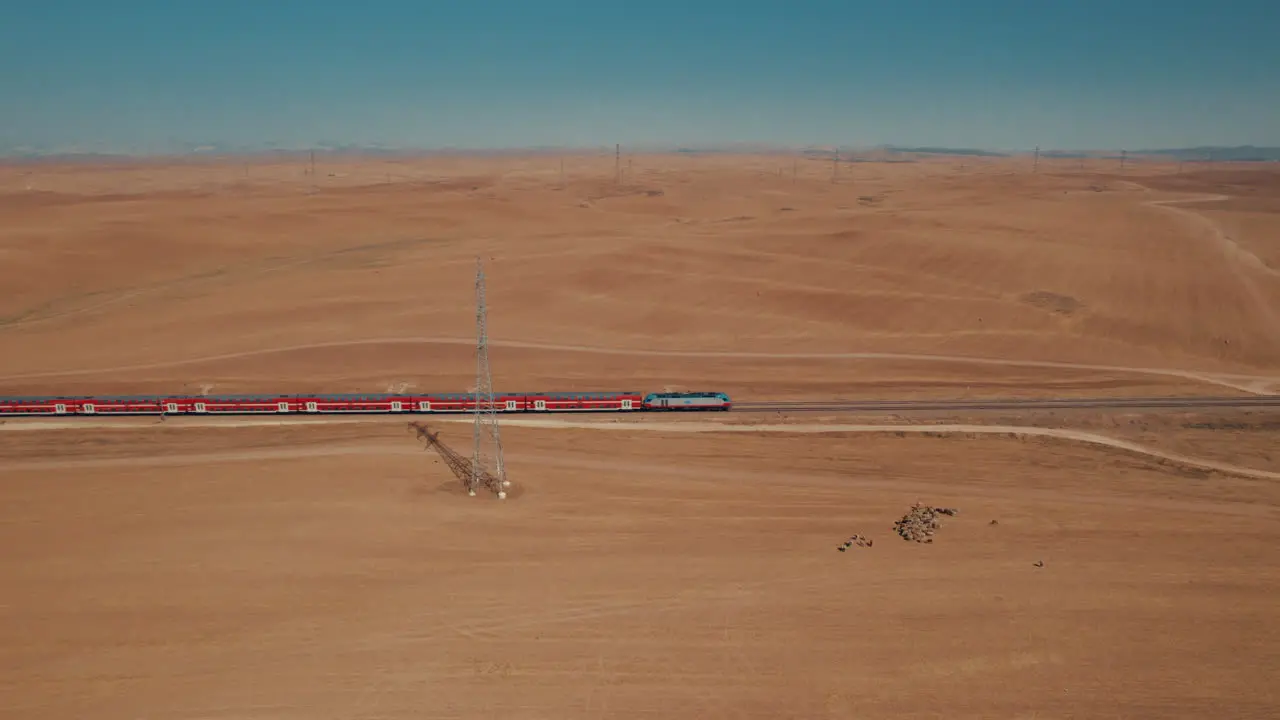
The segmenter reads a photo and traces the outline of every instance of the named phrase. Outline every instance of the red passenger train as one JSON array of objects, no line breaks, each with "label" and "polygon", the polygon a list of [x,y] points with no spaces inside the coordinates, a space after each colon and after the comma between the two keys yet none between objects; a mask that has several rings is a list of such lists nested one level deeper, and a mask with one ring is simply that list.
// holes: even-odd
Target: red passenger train
[{"label": "red passenger train", "polygon": [[[0,416],[68,416],[282,414],[425,413],[460,413],[476,411],[477,397],[472,393],[435,393],[431,394],[352,394],[162,396],[147,395],[70,397],[0,397]],[[543,393],[495,393],[492,409],[497,412],[621,412],[651,410],[729,410],[732,404],[728,396],[718,392],[672,393],[643,393],[632,391],[617,392]]]}]

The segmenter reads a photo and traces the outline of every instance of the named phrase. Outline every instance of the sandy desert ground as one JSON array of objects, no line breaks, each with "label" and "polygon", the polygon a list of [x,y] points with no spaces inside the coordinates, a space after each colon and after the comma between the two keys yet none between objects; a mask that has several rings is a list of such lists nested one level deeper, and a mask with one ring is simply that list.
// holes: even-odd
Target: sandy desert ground
[{"label": "sandy desert ground", "polygon": [[[1261,717],[1275,714],[1280,540],[1278,412],[1176,414],[1070,413],[948,418],[726,417],[715,422],[783,425],[733,433],[689,432],[692,418],[658,429],[509,426],[504,433],[515,490],[507,502],[461,496],[452,477],[397,420],[206,428],[179,420],[29,431],[15,419],[0,427],[0,715],[17,718],[830,717]],[[620,183],[612,155],[333,159],[246,160],[0,166],[0,394],[184,392],[466,390],[473,385],[474,257],[487,262],[495,385],[514,390],[722,389],[741,399],[1255,394],[1280,391],[1280,180],[1274,170],[1095,162],[964,159],[844,163],[780,156],[624,156]],[[1205,462],[1199,466],[1070,439],[983,434],[808,432],[792,426],[929,422],[1067,428]],[[914,501],[961,508],[929,545],[902,542],[890,528]],[[446,422],[444,438],[466,452],[469,428]],[[874,547],[834,550],[853,532],[874,538]]]},{"label": "sandy desert ground", "polygon": [[[1248,233],[1227,237],[1198,212],[1214,203],[1151,204],[1223,193],[1213,171],[1176,192],[1143,190],[1140,166],[1122,178],[1047,166],[1037,175],[1014,163],[850,163],[834,181],[830,162],[774,157],[641,157],[618,186],[611,157],[501,158],[335,164],[306,177],[307,163],[247,167],[234,163],[183,166],[75,168],[40,165],[8,167],[0,177],[4,215],[0,392],[172,390],[175,384],[218,391],[381,390],[396,384],[441,391],[466,389],[471,379],[473,258],[483,253],[488,264],[496,383],[503,388],[612,388],[618,382],[698,386],[710,382],[739,395],[1071,394],[1236,391],[1167,371],[1249,375],[1265,385],[1280,376],[1280,281],[1277,214],[1258,211],[1280,194],[1271,172],[1215,171],[1251,188],[1254,205],[1219,212]],[[972,359],[1080,364],[1082,368],[975,364]],[[749,357],[674,356],[670,353],[755,353]],[[820,356],[856,353],[891,354],[889,359]]]},{"label": "sandy desert ground", "polygon": [[[1275,710],[1277,542],[1277,481],[1184,474],[1134,457],[1070,444],[1023,443],[1006,439],[762,434],[744,437],[507,428],[508,462],[519,491],[506,501],[469,499],[397,421],[339,427],[113,430],[82,437],[60,432],[2,433],[8,469],[0,486],[7,608],[2,640],[6,715],[14,718],[693,717],[1262,717]],[[903,542],[890,527],[916,501],[960,508],[928,545]],[[856,532],[875,545],[840,554],[835,547]],[[466,425],[445,425],[443,434],[465,449]]]}]

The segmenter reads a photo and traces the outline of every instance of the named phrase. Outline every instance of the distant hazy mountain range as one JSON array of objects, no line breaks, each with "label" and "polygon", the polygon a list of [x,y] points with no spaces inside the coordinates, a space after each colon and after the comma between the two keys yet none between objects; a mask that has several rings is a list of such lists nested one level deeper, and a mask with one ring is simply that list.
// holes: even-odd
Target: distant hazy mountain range
[{"label": "distant hazy mountain range", "polygon": [[[1191,161],[1238,162],[1265,162],[1280,161],[1280,147],[1264,147],[1246,145],[1233,147],[1221,146],[1206,146],[1186,148],[1147,149],[1125,150],[1127,157],[1162,157],[1172,159]],[[892,153],[992,157],[1006,157],[1016,155],[1032,154],[1034,150],[1005,151],[965,148],[883,146],[879,149]],[[1121,156],[1121,150],[1048,150],[1042,149],[1039,156],[1049,158],[1117,158]]]},{"label": "distant hazy mountain range", "polygon": [[[1234,147],[1218,146],[1208,146],[1187,148],[1127,150],[1124,155],[1131,158],[1144,157],[1196,161],[1233,162],[1263,162],[1280,161],[1280,147],[1262,147],[1247,145]],[[1035,149],[1013,150],[998,150],[975,148],[957,148],[933,146],[906,146],[885,145],[872,148],[843,148],[839,150],[842,158],[851,162],[866,161],[892,161],[896,158],[906,160],[904,156],[919,155],[934,155],[988,157],[1007,157],[1033,154]],[[1121,157],[1121,150],[1064,150],[1042,149],[1038,153],[1045,158],[1087,158],[1104,159]],[[806,148],[801,151],[806,155],[833,158],[837,150],[829,148]]]},{"label": "distant hazy mountain range", "polygon": [[[305,157],[311,155],[486,155],[523,154],[612,153],[615,147],[522,147],[483,149],[457,148],[431,149],[380,144],[347,144],[335,142],[318,142],[312,147],[300,147],[271,142],[250,146],[213,142],[193,144],[172,144],[167,150],[145,153],[98,148],[91,149],[72,146],[43,146],[0,142],[0,157],[17,160],[103,161],[132,159],[150,155],[179,156],[273,155],[280,157]],[[1031,154],[1034,150],[999,150],[976,148],[883,145],[872,147],[838,146],[834,145],[795,147],[764,144],[740,143],[708,146],[623,145],[624,153],[674,152],[684,154],[799,154],[816,158],[833,158],[838,151],[842,159],[851,162],[909,162],[910,156],[927,155],[1002,157]],[[1188,161],[1238,162],[1280,162],[1280,148],[1244,145],[1126,150],[1127,157],[1158,157]],[[1046,158],[1112,158],[1120,156],[1120,150],[1064,150],[1042,149],[1040,155]]]},{"label": "distant hazy mountain range", "polygon": [[1169,156],[1181,160],[1198,160],[1253,162],[1271,162],[1280,161],[1280,147],[1260,147],[1249,145],[1230,147],[1220,147],[1214,146],[1136,151],[1136,154]]}]

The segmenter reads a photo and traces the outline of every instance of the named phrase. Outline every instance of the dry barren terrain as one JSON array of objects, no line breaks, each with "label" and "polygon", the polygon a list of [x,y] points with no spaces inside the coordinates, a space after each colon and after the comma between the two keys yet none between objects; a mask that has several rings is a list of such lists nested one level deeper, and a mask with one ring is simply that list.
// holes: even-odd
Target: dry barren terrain
[{"label": "dry barren terrain", "polygon": [[[1189,393],[1270,388],[1280,375],[1275,216],[1255,208],[1231,211],[1231,239],[1198,213],[1213,203],[1151,204],[1220,192],[1211,172],[1175,192],[1144,189],[1142,166],[1121,178],[1064,166],[1033,174],[1013,162],[961,165],[954,162],[848,163],[833,180],[830,162],[783,157],[643,156],[626,160],[621,184],[614,181],[612,157],[327,161],[309,176],[308,165],[219,163],[85,168],[35,164],[0,170],[0,207],[3,211],[0,391],[148,391],[375,390],[398,384],[438,391],[465,389],[470,379],[474,257],[482,253],[488,264],[496,383],[505,389],[614,388],[619,381],[692,386],[713,382],[738,395],[954,394]],[[1268,198],[1265,171],[1237,171],[1255,192]],[[1205,383],[1209,374],[1246,376],[1225,386]]]},{"label": "dry barren terrain", "polygon": [[[1276,548],[1279,492],[1275,481],[1182,474],[1135,456],[1073,445],[976,438],[761,434],[745,436],[508,428],[509,466],[519,491],[505,502],[463,497],[449,474],[396,421],[330,427],[107,430],[85,437],[63,432],[0,433],[8,467],[0,488],[7,605],[1,641],[7,716],[132,718],[571,717],[888,717],[921,712],[942,717],[1261,717],[1274,710]],[[902,542],[890,527],[916,501],[957,508],[928,545]],[[465,449],[466,425],[445,425],[443,436]],[[856,533],[875,543],[839,554],[835,547]]]},{"label": "dry barren terrain", "polygon": [[[1022,417],[690,417],[642,430],[608,417],[505,429],[513,493],[506,502],[460,495],[456,480],[395,418],[285,424],[154,421],[0,424],[0,716],[18,718],[168,718],[1025,717],[1262,717],[1276,714],[1280,521],[1280,423],[1274,411],[1125,415],[1078,411]],[[1063,161],[960,159],[843,163],[786,156],[679,155],[614,158],[603,155],[379,158],[278,159],[0,166],[0,393],[467,391],[474,383],[474,257],[487,263],[495,385],[501,390],[723,389],[739,400],[1280,393],[1280,184],[1271,170]],[[915,501],[961,509],[925,544],[903,542],[891,529]],[[852,429],[927,422],[957,426],[953,433]],[[470,429],[441,422],[445,439],[466,453]],[[1004,432],[1005,425],[1064,431],[1054,437]],[[835,551],[854,533],[875,543]]]}]

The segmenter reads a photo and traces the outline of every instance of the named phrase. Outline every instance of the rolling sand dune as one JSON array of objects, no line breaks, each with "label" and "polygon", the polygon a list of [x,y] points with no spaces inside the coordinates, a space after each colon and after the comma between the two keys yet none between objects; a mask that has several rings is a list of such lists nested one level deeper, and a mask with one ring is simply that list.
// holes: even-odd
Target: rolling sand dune
[{"label": "rolling sand dune", "polygon": [[1179,213],[1194,227],[1203,228],[1212,240],[1220,246],[1227,261],[1236,272],[1241,287],[1247,291],[1256,304],[1258,313],[1265,318],[1272,336],[1280,336],[1280,316],[1270,292],[1259,284],[1253,276],[1258,275],[1272,279],[1280,279],[1280,270],[1271,267],[1255,254],[1232,239],[1213,220],[1175,206],[1187,203],[1215,202],[1228,200],[1229,196],[1216,194],[1175,200],[1152,201],[1147,204]]},{"label": "rolling sand dune", "polygon": [[[513,492],[506,501],[466,497],[455,477],[394,418],[61,420],[0,422],[0,715],[18,718],[292,718],[903,717],[1264,717],[1276,714],[1280,491],[1273,413],[1147,419],[1088,411],[1054,424],[1037,418],[946,418],[929,425],[874,418],[510,419],[504,434]],[[1280,393],[1280,182],[1265,168],[1175,173],[1171,166],[1042,160],[1036,174],[1021,160],[918,158],[845,163],[777,155],[632,156],[616,184],[612,155],[318,159],[314,178],[297,162],[235,159],[86,166],[54,163],[0,166],[0,394],[466,391],[474,382],[474,259],[486,260],[495,381],[498,390],[722,389],[742,399],[1251,394]],[[891,528],[915,501],[961,509],[937,528],[933,544],[904,543]],[[466,456],[472,436],[464,418],[444,418],[442,438]],[[875,543],[835,552],[854,533]]]},{"label": "rolling sand dune", "polygon": [[[1224,387],[1256,394],[1271,394],[1280,381],[1277,377],[1210,373],[1160,368],[1124,367],[1077,363],[954,356],[943,356],[897,353],[783,353],[612,348],[498,340],[491,343],[491,347],[542,350],[558,353],[580,353],[690,359],[757,359],[801,361],[808,360],[893,360],[914,363],[924,362],[963,365],[977,365],[1095,371],[1111,373],[1164,376]],[[382,346],[405,345],[453,345],[474,346],[475,338],[370,338],[370,339],[309,344],[218,354],[210,356],[123,366],[17,374],[0,379],[11,381],[40,379],[49,380],[80,376],[107,376],[193,365],[202,365],[263,355],[343,348],[366,345]]]}]

